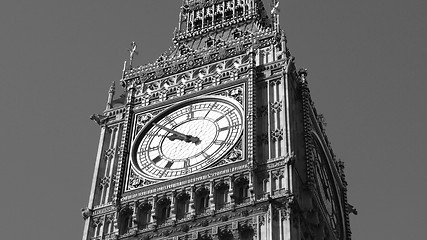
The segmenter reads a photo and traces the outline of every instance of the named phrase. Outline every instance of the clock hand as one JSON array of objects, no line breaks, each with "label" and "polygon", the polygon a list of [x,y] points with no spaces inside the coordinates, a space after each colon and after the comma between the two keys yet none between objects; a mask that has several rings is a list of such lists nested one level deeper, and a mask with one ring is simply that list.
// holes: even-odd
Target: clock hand
[{"label": "clock hand", "polygon": [[156,123],[154,123],[152,124],[168,132],[174,134],[172,135],[167,137],[172,141],[175,140],[180,140],[182,141],[195,143],[196,145],[200,144],[201,140],[197,137],[192,137],[194,136],[184,134],[166,127],[158,124]]}]

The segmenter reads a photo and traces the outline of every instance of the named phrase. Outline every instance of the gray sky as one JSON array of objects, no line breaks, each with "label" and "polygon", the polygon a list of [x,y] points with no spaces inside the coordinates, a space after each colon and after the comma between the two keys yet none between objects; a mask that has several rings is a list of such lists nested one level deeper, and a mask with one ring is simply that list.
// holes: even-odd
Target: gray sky
[{"label": "gray sky", "polygon": [[[88,197],[100,130],[97,125],[89,120],[90,114],[103,112],[110,83],[119,80],[123,63],[128,56],[127,50],[133,40],[141,47],[135,61],[139,65],[153,61],[171,46],[172,31],[177,25],[181,0],[100,1],[76,1],[44,0],[35,1],[3,0],[0,7],[0,98],[3,108],[0,120],[1,152],[0,171],[1,207],[0,230],[3,239],[14,240],[26,239],[73,240],[81,238],[83,227],[80,208],[87,206]],[[350,201],[359,211],[359,216],[351,216],[353,239],[423,239],[427,222],[426,125],[427,109],[425,105],[427,44],[427,2],[423,0],[330,1],[300,0],[281,0],[281,24],[287,33],[289,46],[299,68],[309,68],[309,86],[318,111],[324,114],[327,122],[327,133],[337,156],[345,161]]]}]

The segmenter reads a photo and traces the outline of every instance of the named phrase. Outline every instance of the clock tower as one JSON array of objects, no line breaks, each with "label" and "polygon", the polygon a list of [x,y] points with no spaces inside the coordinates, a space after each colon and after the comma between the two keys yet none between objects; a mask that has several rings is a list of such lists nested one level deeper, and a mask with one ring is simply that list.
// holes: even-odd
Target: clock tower
[{"label": "clock tower", "polygon": [[101,131],[88,207],[82,210],[85,221],[82,240],[120,239],[127,240],[153,239],[174,240],[218,239],[285,240],[333,239],[350,240],[349,213],[354,209],[347,203],[347,187],[342,162],[336,159],[326,135],[322,114],[318,114],[310,96],[306,70],[296,68],[294,59],[287,47],[286,34],[280,29],[278,1],[273,1],[271,12],[265,10],[261,0],[184,0],[179,15],[179,23],[173,37],[173,46],[154,62],[143,66],[134,66],[133,59],[138,47],[132,42],[129,61],[125,62],[120,84],[126,93],[116,98],[114,81],[109,91],[104,113],[90,116],[100,125]]}]

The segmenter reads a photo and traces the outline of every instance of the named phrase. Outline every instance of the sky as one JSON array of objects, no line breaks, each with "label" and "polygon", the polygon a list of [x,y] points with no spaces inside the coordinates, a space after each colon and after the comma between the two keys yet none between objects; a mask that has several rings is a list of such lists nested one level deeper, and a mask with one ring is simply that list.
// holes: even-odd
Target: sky
[{"label": "sky", "polygon": [[[14,240],[26,239],[69,240],[82,239],[83,223],[80,209],[87,206],[100,131],[98,124],[89,120],[90,115],[104,111],[110,82],[120,80],[123,61],[127,59],[130,42],[135,41],[139,47],[139,54],[133,62],[138,65],[152,62],[172,45],[172,33],[178,22],[178,13],[182,0],[78,1],[48,0],[30,1],[14,0],[3,0],[0,6],[0,100],[3,105],[0,120],[0,188],[1,192],[0,205],[0,231],[3,239]],[[427,31],[425,25],[427,21],[427,2],[423,0],[366,0],[352,1],[280,0],[281,27],[286,30],[289,48],[299,68],[307,68],[309,87],[318,112],[324,114],[327,124],[326,131],[336,155],[345,162],[349,202],[357,208],[359,214],[350,218],[353,239],[382,239],[393,240],[425,238],[424,229],[427,225],[426,123],[427,111],[425,96],[426,88]],[[266,8],[270,10],[270,1],[266,0]]]}]

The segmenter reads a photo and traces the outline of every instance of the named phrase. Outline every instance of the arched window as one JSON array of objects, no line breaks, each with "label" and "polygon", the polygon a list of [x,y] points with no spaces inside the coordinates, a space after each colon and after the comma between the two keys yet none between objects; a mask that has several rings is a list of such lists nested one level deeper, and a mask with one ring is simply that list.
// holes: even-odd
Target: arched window
[{"label": "arched window", "polygon": [[254,235],[254,230],[252,226],[247,224],[243,224],[245,225],[239,226],[239,231],[240,239],[243,240],[252,240]]},{"label": "arched window", "polygon": [[156,208],[156,215],[155,217],[158,225],[165,223],[170,216],[170,207],[171,201],[166,197],[164,197],[159,200],[158,200]]},{"label": "arched window", "polygon": [[228,195],[229,185],[223,181],[222,181],[215,185],[215,206],[217,210],[221,209],[227,206],[228,202]]},{"label": "arched window", "polygon": [[207,16],[205,19],[205,27],[208,27],[212,25],[213,24],[213,20],[212,16]]},{"label": "arched window", "polygon": [[196,214],[200,214],[204,213],[208,210],[209,206],[209,191],[206,187],[202,186],[196,190],[196,199],[195,203],[196,210]]},{"label": "arched window", "polygon": [[101,236],[102,230],[102,225],[103,225],[101,220],[99,218],[95,223],[95,237]]},{"label": "arched window", "polygon": [[223,230],[218,231],[218,239],[221,240],[232,240],[234,239],[233,235],[230,230],[225,229]]},{"label": "arched window", "polygon": [[106,221],[106,226],[104,228],[104,233],[107,234],[108,234],[114,231],[114,216],[112,215],[108,215]]},{"label": "arched window", "polygon": [[185,217],[189,210],[189,202],[190,196],[186,192],[182,192],[176,195],[176,205],[175,209],[176,215],[176,219],[179,220],[185,218]]},{"label": "arched window", "polygon": [[133,211],[129,207],[125,207],[120,211],[120,215],[119,220],[120,218],[119,225],[119,234],[121,235],[127,233],[132,227],[132,217]]},{"label": "arched window", "polygon": [[226,10],[225,15],[225,20],[230,20],[233,16],[233,11],[231,9],[227,9],[229,10]]},{"label": "arched window", "polygon": [[194,22],[194,30],[197,30],[202,28],[202,19],[196,19]]},{"label": "arched window", "polygon": [[143,202],[145,203],[140,204],[138,210],[138,215],[137,219],[138,225],[138,229],[142,230],[143,229],[147,228],[150,222],[151,214],[152,205],[147,202]]},{"label": "arched window", "polygon": [[249,182],[246,178],[241,176],[234,181],[234,191],[233,193],[236,205],[237,204],[239,204],[250,201],[249,200]]},{"label": "arched window", "polygon": [[240,17],[241,16],[243,15],[243,7],[242,6],[238,6],[235,11],[236,11],[236,16]]},{"label": "arched window", "polygon": [[215,24],[221,23],[223,19],[222,13],[218,13],[216,14],[215,14],[214,18]]}]

